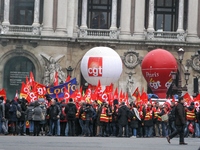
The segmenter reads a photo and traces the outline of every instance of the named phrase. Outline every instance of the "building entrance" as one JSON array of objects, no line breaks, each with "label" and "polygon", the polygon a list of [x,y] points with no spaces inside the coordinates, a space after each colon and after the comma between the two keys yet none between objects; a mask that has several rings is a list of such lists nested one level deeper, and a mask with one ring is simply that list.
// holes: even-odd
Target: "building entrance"
[{"label": "building entrance", "polygon": [[26,81],[26,76],[29,77],[30,70],[31,72],[32,70],[34,76],[35,74],[35,67],[32,61],[29,59],[25,57],[21,56],[16,56],[18,57],[14,57],[7,61],[7,62],[4,67],[3,86],[6,91],[7,97],[7,99],[11,99],[12,100],[15,96],[16,91],[17,89],[19,94],[20,93],[21,85],[21,83]]}]

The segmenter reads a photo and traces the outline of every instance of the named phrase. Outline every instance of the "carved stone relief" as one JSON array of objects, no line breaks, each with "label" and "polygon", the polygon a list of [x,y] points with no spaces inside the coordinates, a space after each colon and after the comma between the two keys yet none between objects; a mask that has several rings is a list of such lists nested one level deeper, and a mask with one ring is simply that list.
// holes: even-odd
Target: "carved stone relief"
[{"label": "carved stone relief", "polygon": [[131,49],[129,50],[127,51],[129,52],[125,52],[124,55],[123,57],[122,55],[122,60],[125,66],[130,69],[134,69],[137,65],[141,63],[142,58],[139,58],[139,53],[135,52],[135,51]]}]

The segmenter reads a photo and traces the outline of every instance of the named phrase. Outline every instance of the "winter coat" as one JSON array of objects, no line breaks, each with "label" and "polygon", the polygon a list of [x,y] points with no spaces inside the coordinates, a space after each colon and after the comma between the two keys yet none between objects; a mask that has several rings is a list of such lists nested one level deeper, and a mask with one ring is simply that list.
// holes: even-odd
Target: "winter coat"
[{"label": "winter coat", "polygon": [[22,104],[18,104],[18,107],[21,109],[19,109],[21,113],[21,118],[20,116],[19,121],[25,121],[25,119],[26,111],[27,107],[25,103],[20,103]]},{"label": "winter coat", "polygon": [[185,109],[182,103],[178,103],[175,109],[175,115],[176,119],[175,120],[175,125],[178,126],[184,126],[186,123],[186,114]]},{"label": "winter coat", "polygon": [[138,128],[139,121],[141,121],[138,110],[135,108],[133,108],[130,112],[132,116],[131,115],[130,123],[130,127],[133,128]]},{"label": "winter coat", "polygon": [[128,119],[129,111],[130,111],[128,107],[126,105],[122,105],[118,110],[118,124],[122,125],[120,126],[124,126],[128,125]]},{"label": "winter coat", "polygon": [[[68,122],[70,120],[75,120],[77,111],[76,105],[72,102],[70,102],[66,105],[65,110],[65,112],[67,116],[67,117]],[[72,114],[74,115],[69,115]],[[70,112],[71,111],[73,112]]]},{"label": "winter coat", "polygon": [[29,103],[31,104],[27,107],[26,114],[26,120],[27,120],[31,121],[33,118],[32,119],[33,115],[34,107],[34,103]]},{"label": "winter coat", "polygon": [[47,115],[49,115],[49,119],[55,120],[60,119],[56,116],[60,116],[61,112],[60,107],[57,105],[52,105],[48,108],[47,112]]},{"label": "winter coat", "polygon": [[169,117],[169,122],[171,122],[175,121],[175,108],[177,107],[174,106],[170,108],[172,109],[170,110],[168,115]]},{"label": "winter coat", "polygon": [[44,120],[44,116],[42,110],[42,109],[39,105],[35,107],[33,111],[33,118],[32,116],[33,120],[34,121],[39,121]]},{"label": "winter coat", "polygon": [[10,105],[9,113],[10,117],[10,121],[14,122],[18,121],[18,119],[16,114],[17,108],[19,111],[18,104],[15,100],[12,100],[11,104]]},{"label": "winter coat", "polygon": [[10,102],[6,102],[5,105],[5,118],[9,120],[10,119],[10,115],[9,111],[10,107]]}]

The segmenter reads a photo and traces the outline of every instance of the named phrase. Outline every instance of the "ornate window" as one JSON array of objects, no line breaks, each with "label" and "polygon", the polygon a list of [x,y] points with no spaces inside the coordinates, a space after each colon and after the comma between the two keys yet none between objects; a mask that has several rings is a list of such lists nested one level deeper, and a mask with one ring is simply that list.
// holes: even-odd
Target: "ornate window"
[{"label": "ornate window", "polygon": [[[34,4],[35,0],[10,0],[10,13],[9,20],[10,18],[10,23],[16,25],[32,25],[34,20]],[[40,0],[40,23],[42,23],[42,16],[43,0]]]},{"label": "ornate window", "polygon": [[176,31],[178,26],[178,4],[179,4],[177,0],[155,0],[154,15],[155,24],[154,22],[155,30],[157,31]]},{"label": "ornate window", "polygon": [[[176,31],[178,26],[179,0],[154,0],[154,27],[155,31]],[[187,26],[187,20],[188,4],[188,0],[184,0],[184,10],[183,21],[184,19],[183,26],[184,30],[186,30]],[[148,24],[149,6],[149,0],[146,0],[145,22],[145,26],[146,30],[148,28]]]},{"label": "ornate window", "polygon": [[110,27],[111,23],[111,10],[112,0],[89,0],[88,3],[88,21],[87,19],[88,28],[97,29],[108,29]]}]

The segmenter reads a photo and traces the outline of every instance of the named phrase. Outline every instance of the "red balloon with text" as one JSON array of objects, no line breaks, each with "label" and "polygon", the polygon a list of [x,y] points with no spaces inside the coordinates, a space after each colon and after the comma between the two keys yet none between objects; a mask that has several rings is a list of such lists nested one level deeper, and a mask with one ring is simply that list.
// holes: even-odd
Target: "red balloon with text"
[{"label": "red balloon with text", "polygon": [[173,71],[177,71],[177,64],[176,60],[172,54],[166,50],[162,49],[156,49],[151,51],[150,51],[144,58],[141,65],[142,71],[142,73],[153,93],[154,94],[155,94],[160,98],[166,98],[166,93],[172,82],[171,72]]}]

